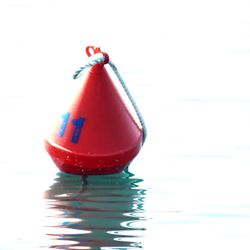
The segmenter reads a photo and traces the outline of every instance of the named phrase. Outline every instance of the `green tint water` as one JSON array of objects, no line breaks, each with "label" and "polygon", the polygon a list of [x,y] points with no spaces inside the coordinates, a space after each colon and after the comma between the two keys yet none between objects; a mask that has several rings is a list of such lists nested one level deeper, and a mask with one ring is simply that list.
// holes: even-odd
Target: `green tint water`
[{"label": "green tint water", "polygon": [[71,175],[59,173],[56,178],[55,181],[45,193],[46,201],[52,213],[58,214],[54,220],[60,223],[49,226],[54,228],[54,232],[48,238],[54,241],[52,248],[71,249],[96,249],[110,247],[107,249],[138,249],[142,247],[141,237],[143,237],[146,228],[139,222],[144,220],[144,201],[146,194],[145,190],[139,187],[142,180],[134,177],[130,172],[127,171],[119,174],[103,176],[89,176],[87,184],[83,184],[80,176]]}]

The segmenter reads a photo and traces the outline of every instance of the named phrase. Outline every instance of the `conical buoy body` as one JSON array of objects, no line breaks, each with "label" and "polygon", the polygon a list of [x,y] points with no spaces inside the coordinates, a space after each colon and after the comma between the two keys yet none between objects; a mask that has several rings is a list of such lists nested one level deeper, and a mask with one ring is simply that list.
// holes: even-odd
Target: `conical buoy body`
[{"label": "conical buoy body", "polygon": [[84,84],[67,110],[62,115],[51,134],[45,141],[46,149],[55,163],[61,171],[73,174],[85,174],[89,175],[96,174],[110,174],[122,171],[132,160],[136,156],[140,149],[142,144],[142,130],[134,120],[121,97],[104,66],[100,64],[92,67],[87,74]]}]

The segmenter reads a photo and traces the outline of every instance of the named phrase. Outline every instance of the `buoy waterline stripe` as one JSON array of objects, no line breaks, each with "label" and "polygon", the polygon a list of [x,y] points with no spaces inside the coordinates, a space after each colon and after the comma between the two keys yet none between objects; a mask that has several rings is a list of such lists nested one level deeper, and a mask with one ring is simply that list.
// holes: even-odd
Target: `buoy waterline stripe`
[{"label": "buoy waterline stripe", "polygon": [[[118,70],[116,66],[109,60],[108,63],[113,71],[117,77],[126,94],[130,101],[135,111],[140,123],[142,127],[143,132],[142,145],[143,145],[146,139],[147,135],[147,129],[143,118],[140,111],[126,84]],[[83,71],[90,67],[91,67],[100,63],[104,63],[106,60],[105,56],[101,53],[97,53],[91,56],[89,61],[85,63],[86,64],[78,69],[73,76],[73,79],[77,79],[82,75]]]}]

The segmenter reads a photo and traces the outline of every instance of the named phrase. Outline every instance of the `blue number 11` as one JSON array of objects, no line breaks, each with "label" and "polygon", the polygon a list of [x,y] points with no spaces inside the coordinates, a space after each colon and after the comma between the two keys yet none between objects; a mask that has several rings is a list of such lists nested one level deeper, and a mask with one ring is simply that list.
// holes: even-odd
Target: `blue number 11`
[{"label": "blue number 11", "polygon": [[[80,139],[81,130],[84,124],[85,120],[86,119],[81,117],[78,119],[72,119],[72,123],[75,127],[72,134],[71,141],[71,142],[76,143],[78,143],[79,137]],[[62,116],[62,120],[63,120],[59,130],[58,135],[59,137],[63,137],[69,121],[70,115],[70,113],[68,112],[63,115]]]}]

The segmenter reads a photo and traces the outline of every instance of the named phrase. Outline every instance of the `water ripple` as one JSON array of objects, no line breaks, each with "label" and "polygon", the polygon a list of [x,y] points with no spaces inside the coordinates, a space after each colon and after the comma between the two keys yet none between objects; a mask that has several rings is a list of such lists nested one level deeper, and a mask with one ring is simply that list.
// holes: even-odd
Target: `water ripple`
[{"label": "water ripple", "polygon": [[46,226],[47,235],[52,243],[46,246],[49,248],[61,249],[142,249],[141,239],[144,237],[146,229],[141,222],[146,220],[144,212],[144,201],[146,194],[145,190],[139,185],[142,180],[135,177],[127,171],[119,174],[103,176],[90,176],[87,185],[82,185],[80,176],[68,175],[59,173],[56,177],[54,182],[44,195],[48,208],[48,212]]}]

